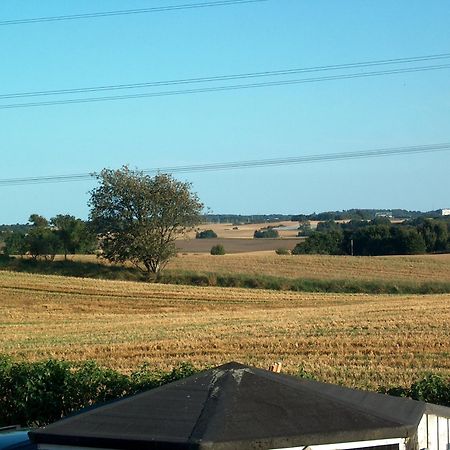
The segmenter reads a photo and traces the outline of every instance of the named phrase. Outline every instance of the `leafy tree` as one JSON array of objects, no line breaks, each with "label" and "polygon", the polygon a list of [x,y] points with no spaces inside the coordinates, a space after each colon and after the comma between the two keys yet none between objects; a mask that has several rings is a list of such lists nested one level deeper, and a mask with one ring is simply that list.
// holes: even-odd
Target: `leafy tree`
[{"label": "leafy tree", "polygon": [[47,219],[44,217],[40,215],[36,214],[31,214],[28,221],[35,227],[37,228],[42,227],[40,228],[48,227],[49,224]]},{"label": "leafy tree", "polygon": [[213,230],[209,229],[207,230],[203,230],[196,233],[196,238],[199,239],[206,239],[217,238],[217,235]]},{"label": "leafy tree", "polygon": [[298,230],[298,236],[309,236],[312,234],[313,230],[312,230],[310,221],[306,220],[299,223]]},{"label": "leafy tree", "polygon": [[373,225],[391,225],[391,222],[389,218],[385,216],[378,216],[376,217],[370,221],[370,224]]},{"label": "leafy tree", "polygon": [[396,253],[391,246],[391,238],[390,227],[385,225],[368,225],[363,227],[357,228],[352,234],[346,234],[346,238],[344,241],[344,248],[348,249],[350,246],[349,242],[352,238],[353,240],[354,255],[365,256],[370,256]]},{"label": "leafy tree", "polygon": [[334,220],[327,220],[329,221],[319,222],[317,225],[316,231],[325,232],[334,231],[338,231],[338,232],[342,229],[340,224],[335,222]]},{"label": "leafy tree", "polygon": [[391,235],[391,244],[392,252],[396,254],[421,254],[426,252],[426,246],[424,240],[415,228],[409,227],[391,227],[390,231]]},{"label": "leafy tree", "polygon": [[254,238],[277,238],[280,236],[279,235],[278,231],[272,228],[268,228],[266,229],[256,230],[254,233]]},{"label": "leafy tree", "polygon": [[18,232],[11,232],[6,235],[4,240],[5,244],[3,251],[4,254],[9,255],[18,255],[23,256],[27,252],[26,239],[25,234]]},{"label": "leafy tree", "polygon": [[25,237],[25,245],[26,251],[34,260],[41,258],[48,260],[53,260],[56,254],[61,249],[61,245],[57,235],[49,226],[48,220],[44,217],[38,214],[31,214],[28,221],[31,222],[32,226]]},{"label": "leafy tree", "polygon": [[339,231],[319,232],[315,231],[304,243],[298,243],[292,251],[292,255],[307,254],[342,254],[343,233]]},{"label": "leafy tree", "polygon": [[355,255],[371,256],[397,254],[420,254],[426,251],[424,240],[414,227],[398,225],[393,226],[383,225],[366,225],[368,226],[358,228],[352,231],[347,231],[344,238],[343,247],[348,253],[350,246],[350,240],[353,240],[353,247]]},{"label": "leafy tree", "polygon": [[53,260],[55,256],[61,249],[61,243],[54,231],[47,227],[38,226],[31,229],[29,233],[25,237],[25,243],[27,251],[34,260],[41,258],[47,260]]},{"label": "leafy tree", "polygon": [[139,171],[134,171],[125,166],[117,170],[104,169],[98,176],[100,186],[92,190],[89,204],[91,208],[90,217],[94,229],[99,235],[102,256],[113,262],[131,262],[149,277],[153,274],[157,276],[172,256],[176,255],[175,238],[191,229],[200,222],[200,213],[203,206],[196,194],[192,193],[190,184],[175,180],[171,175],[158,173],[155,177],[150,177]]},{"label": "leafy tree", "polygon": [[449,237],[448,228],[445,222],[437,220],[429,219],[424,219],[417,227],[418,232],[422,235],[425,243],[427,252],[442,251],[446,250],[448,237]]},{"label": "leafy tree", "polygon": [[81,252],[90,253],[95,247],[95,236],[89,232],[85,222],[70,215],[57,215],[51,219],[51,223],[54,227],[55,232],[59,239],[60,240],[64,255],[64,259],[67,260],[67,254],[73,254]]}]

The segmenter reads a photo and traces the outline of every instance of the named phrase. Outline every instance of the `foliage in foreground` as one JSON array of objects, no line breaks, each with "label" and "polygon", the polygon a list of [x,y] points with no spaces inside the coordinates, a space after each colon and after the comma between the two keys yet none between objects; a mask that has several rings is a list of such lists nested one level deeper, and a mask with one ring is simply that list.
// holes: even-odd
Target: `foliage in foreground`
[{"label": "foliage in foreground", "polygon": [[15,424],[26,426],[41,426],[56,421],[62,417],[84,408],[130,395],[146,390],[189,376],[196,372],[195,368],[189,364],[183,363],[169,372],[153,371],[145,365],[128,376],[114,370],[100,367],[93,360],[78,364],[64,361],[50,360],[32,363],[24,362],[14,362],[9,358],[0,356],[0,427]]},{"label": "foliage in foreground", "polygon": [[[78,364],[65,361],[50,360],[32,363],[26,362],[15,362],[3,355],[0,359],[0,426],[19,424],[25,426],[42,426],[85,408],[157,387],[195,374],[198,370],[188,363],[184,363],[168,372],[156,371],[144,366],[130,375],[124,375],[114,370],[100,367],[93,360]],[[450,381],[438,375],[431,374],[407,388],[399,387],[387,389],[381,388],[381,392],[439,404],[450,407]],[[314,375],[307,372],[301,368],[297,374],[300,378],[315,379]]]},{"label": "foliage in foreground", "polygon": [[386,389],[381,389],[381,391],[390,395],[405,397],[409,397],[415,400],[420,400],[432,403],[446,406],[450,406],[450,380],[435,374],[428,374],[422,379],[412,384],[409,388],[397,387]]}]

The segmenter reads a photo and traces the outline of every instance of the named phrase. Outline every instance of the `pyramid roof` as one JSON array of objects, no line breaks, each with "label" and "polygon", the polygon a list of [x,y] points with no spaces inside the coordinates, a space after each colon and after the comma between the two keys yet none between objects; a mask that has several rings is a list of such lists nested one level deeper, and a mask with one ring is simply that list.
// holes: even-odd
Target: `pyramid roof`
[{"label": "pyramid roof", "polygon": [[309,380],[259,369],[232,362],[145,392],[76,414],[30,433],[30,438],[36,443],[42,443],[96,448],[123,449],[215,449],[219,450],[264,449],[407,437],[414,436],[419,422],[427,407],[426,403]]}]

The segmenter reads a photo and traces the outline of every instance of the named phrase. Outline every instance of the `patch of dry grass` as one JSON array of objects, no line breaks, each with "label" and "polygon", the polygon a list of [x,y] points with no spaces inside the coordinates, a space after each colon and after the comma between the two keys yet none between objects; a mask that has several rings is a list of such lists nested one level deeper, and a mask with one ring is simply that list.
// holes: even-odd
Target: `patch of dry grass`
[{"label": "patch of dry grass", "polygon": [[0,272],[0,301],[2,312],[0,323],[0,351],[21,359],[36,360],[52,357],[73,360],[94,359],[104,365],[128,372],[146,361],[164,370],[182,361],[189,361],[199,367],[218,364],[233,360],[264,367],[278,360],[282,361],[285,371],[295,373],[300,366],[324,380],[362,387],[376,387],[380,385],[408,385],[429,370],[450,376],[450,295],[381,295],[319,294],[165,285],[96,280]]}]

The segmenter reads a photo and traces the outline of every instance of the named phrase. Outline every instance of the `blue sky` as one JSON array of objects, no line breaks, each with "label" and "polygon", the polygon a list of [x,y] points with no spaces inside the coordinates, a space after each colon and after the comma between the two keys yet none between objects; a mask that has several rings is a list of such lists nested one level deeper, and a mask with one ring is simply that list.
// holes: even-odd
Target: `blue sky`
[{"label": "blue sky", "polygon": [[[0,178],[70,174],[90,172],[127,165],[138,169],[196,164],[296,156],[444,142],[450,142],[450,69],[435,71],[248,90],[34,108],[0,109]],[[450,52],[450,2],[446,0],[270,0],[260,3],[158,13],[0,27],[0,94],[17,92],[154,81],[315,66]],[[353,208],[399,208],[427,210],[450,206],[450,152],[439,153],[183,175],[204,202],[214,213],[294,213]],[[34,211],[48,217],[67,212],[86,219],[88,192],[96,183],[83,181],[64,184],[0,186],[0,223],[25,222]],[[186,0],[39,0],[1,0],[0,20],[139,8],[190,3]]]}]

